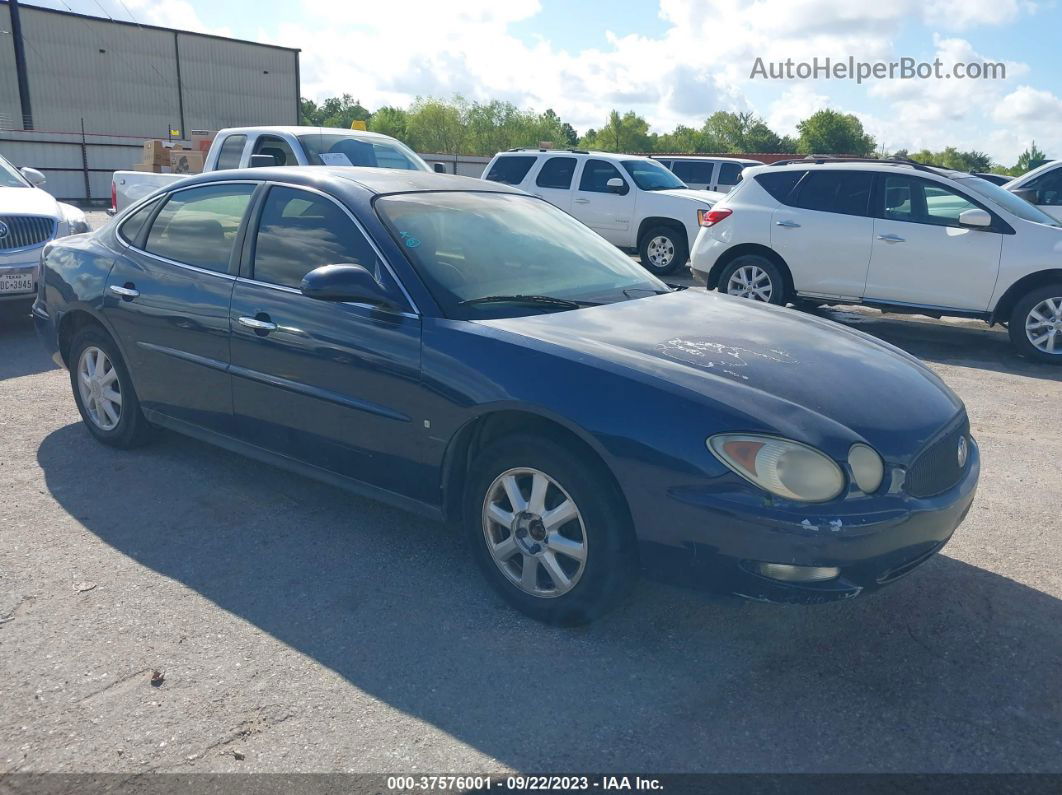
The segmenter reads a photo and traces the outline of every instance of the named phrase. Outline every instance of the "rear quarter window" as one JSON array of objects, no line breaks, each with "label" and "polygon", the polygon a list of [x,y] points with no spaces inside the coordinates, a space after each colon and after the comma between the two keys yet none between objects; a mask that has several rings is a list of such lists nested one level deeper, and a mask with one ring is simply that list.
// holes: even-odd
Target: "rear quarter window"
[{"label": "rear quarter window", "polygon": [[490,181],[511,185],[519,185],[527,175],[537,158],[533,156],[505,155],[496,159],[485,178]]}]

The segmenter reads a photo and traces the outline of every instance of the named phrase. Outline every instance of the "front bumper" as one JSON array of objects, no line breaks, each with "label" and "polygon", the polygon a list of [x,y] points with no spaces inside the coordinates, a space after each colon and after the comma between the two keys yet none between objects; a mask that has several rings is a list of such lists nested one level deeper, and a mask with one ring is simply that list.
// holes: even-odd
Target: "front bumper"
[{"label": "front bumper", "polygon": [[[817,603],[849,598],[876,590],[911,572],[938,552],[965,518],[974,500],[980,470],[979,449],[974,443],[961,481],[945,492],[922,500],[901,493],[847,500],[843,502],[783,508],[763,502],[729,501],[724,496],[701,489],[673,489],[670,517],[697,529],[680,543],[642,542],[642,559],[648,575],[691,586],[734,593],[757,600],[777,602]],[[809,567],[836,567],[841,571],[835,579],[818,582],[789,582],[766,577],[756,572],[757,563],[777,563]]]}]

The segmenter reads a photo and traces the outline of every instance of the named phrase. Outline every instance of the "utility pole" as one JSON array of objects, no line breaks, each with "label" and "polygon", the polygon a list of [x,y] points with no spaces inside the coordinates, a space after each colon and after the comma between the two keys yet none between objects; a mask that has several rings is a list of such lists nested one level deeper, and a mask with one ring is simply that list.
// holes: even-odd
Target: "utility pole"
[{"label": "utility pole", "polygon": [[10,0],[9,4],[17,81],[20,99],[23,127],[26,131],[34,128],[25,55],[25,51],[20,18],[20,10],[18,0]]}]

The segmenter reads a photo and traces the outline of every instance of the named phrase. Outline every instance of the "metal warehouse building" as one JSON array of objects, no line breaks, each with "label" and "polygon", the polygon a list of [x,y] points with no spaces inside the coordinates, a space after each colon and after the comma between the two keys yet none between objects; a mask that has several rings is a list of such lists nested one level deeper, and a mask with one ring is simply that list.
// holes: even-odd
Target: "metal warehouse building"
[{"label": "metal warehouse building", "polygon": [[7,0],[0,0],[0,153],[19,166],[32,166],[46,173],[49,191],[62,199],[109,199],[111,172],[137,163],[145,138],[187,138],[192,130],[263,124],[297,124],[299,115],[299,50],[28,6]]}]

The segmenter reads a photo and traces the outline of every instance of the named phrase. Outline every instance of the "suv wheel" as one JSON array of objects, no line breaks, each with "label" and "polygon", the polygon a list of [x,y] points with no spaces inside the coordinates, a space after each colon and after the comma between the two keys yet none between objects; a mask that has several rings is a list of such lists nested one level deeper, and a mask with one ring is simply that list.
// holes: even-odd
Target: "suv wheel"
[{"label": "suv wheel", "polygon": [[1062,283],[1046,286],[1032,291],[1019,300],[1014,306],[1008,326],[1011,341],[1019,353],[1037,360],[1062,365]]},{"label": "suv wheel", "polygon": [[75,401],[84,422],[93,436],[103,443],[120,448],[129,448],[141,444],[149,438],[150,427],[142,412],[127,369],[114,343],[102,329],[89,327],[78,333],[72,342],[70,352],[70,378]]},{"label": "suv wheel", "polygon": [[642,237],[639,247],[640,261],[645,268],[656,275],[666,275],[685,265],[689,258],[685,232],[679,233],[676,229],[665,226],[657,226],[648,230]]},{"label": "suv wheel", "polygon": [[610,609],[633,585],[637,572],[634,536],[626,509],[611,480],[593,463],[552,440],[516,434],[490,445],[473,462],[466,495],[465,524],[472,551],[488,581],[510,605],[530,616],[546,623],[572,625],[588,622]]},{"label": "suv wheel", "polygon": [[785,280],[779,268],[772,262],[763,256],[752,254],[737,257],[722,271],[717,288],[729,295],[783,306],[786,302]]}]

